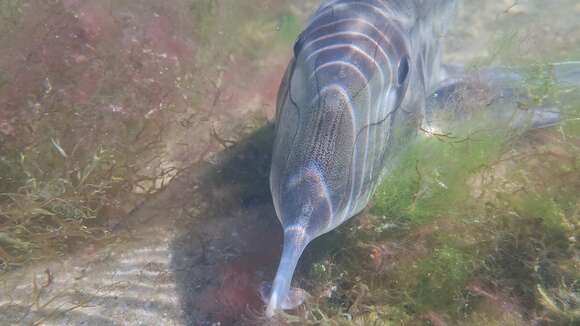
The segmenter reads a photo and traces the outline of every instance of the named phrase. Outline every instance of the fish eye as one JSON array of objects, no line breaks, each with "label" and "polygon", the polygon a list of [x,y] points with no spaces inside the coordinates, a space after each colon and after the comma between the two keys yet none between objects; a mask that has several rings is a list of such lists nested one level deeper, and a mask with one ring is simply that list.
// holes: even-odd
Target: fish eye
[{"label": "fish eye", "polygon": [[398,77],[397,82],[398,80],[398,85],[401,86],[406,82],[408,75],[409,71],[409,67],[408,56],[405,55],[401,60],[399,63],[398,70]]}]

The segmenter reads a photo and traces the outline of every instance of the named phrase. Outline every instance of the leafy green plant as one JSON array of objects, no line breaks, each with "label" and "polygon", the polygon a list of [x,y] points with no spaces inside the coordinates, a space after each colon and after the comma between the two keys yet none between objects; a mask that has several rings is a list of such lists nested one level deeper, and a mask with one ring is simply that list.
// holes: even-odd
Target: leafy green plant
[{"label": "leafy green plant", "polygon": [[[352,242],[341,242],[352,254],[333,254],[314,264],[312,275],[319,275],[320,282],[334,285],[334,292],[327,298],[320,298],[306,308],[301,322],[333,325],[447,323],[482,325],[524,325],[534,318],[543,318],[567,325],[578,321],[578,271],[577,247],[579,170],[578,121],[580,114],[576,92],[556,84],[551,65],[537,64],[525,71],[526,76],[523,87],[530,94],[530,106],[557,104],[561,111],[562,123],[558,128],[519,133],[502,128],[483,128],[481,123],[465,126],[449,135],[432,135],[420,139],[407,147],[377,190],[371,208],[358,219],[359,225],[353,229]],[[327,273],[330,260],[333,275],[343,275],[337,279]]]}]

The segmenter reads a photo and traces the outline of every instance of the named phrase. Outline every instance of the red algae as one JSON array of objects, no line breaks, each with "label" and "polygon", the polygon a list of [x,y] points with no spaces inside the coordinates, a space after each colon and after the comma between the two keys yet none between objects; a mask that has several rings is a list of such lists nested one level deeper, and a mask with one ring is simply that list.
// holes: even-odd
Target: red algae
[{"label": "red algae", "polygon": [[207,315],[212,317],[212,322],[219,322],[225,325],[229,325],[235,323],[249,309],[260,309],[261,302],[257,290],[260,282],[256,276],[256,266],[246,261],[239,260],[234,262],[228,263],[220,268],[221,270],[218,277],[220,283],[218,287],[208,289],[200,295],[200,299],[198,308]]},{"label": "red algae", "polygon": [[160,58],[178,63],[193,56],[193,47],[184,40],[179,38],[176,34],[175,27],[170,16],[166,15],[161,15],[156,13],[150,19],[144,30],[147,38],[148,44],[151,48],[153,54]]},{"label": "red algae", "polygon": [[178,25],[171,17],[176,14],[159,6],[157,12],[134,16],[121,11],[113,11],[109,4],[70,0],[59,3],[38,3],[23,11],[22,28],[10,35],[11,46],[0,54],[0,67],[8,79],[0,91],[0,132],[5,136],[11,136],[15,139],[28,139],[30,128],[14,128],[15,125],[30,125],[35,118],[35,114],[63,106],[72,108],[85,107],[89,109],[115,106],[115,112],[123,111],[130,116],[142,117],[158,111],[169,105],[186,108],[190,105],[184,98],[184,91],[175,82],[186,73],[184,68],[192,64],[194,51],[192,36],[180,32]]},{"label": "red algae", "polygon": [[260,312],[264,309],[262,300],[259,293],[259,289],[264,279],[265,270],[273,269],[269,272],[274,273],[273,268],[281,251],[278,245],[281,241],[281,232],[266,232],[260,227],[249,227],[242,235],[241,248],[242,252],[230,261],[223,261],[211,269],[215,272],[217,282],[209,286],[201,293],[196,301],[196,310],[207,316],[207,320],[214,323],[219,322],[223,325],[235,325],[253,316],[256,312]]},{"label": "red algae", "polygon": [[96,41],[101,38],[110,36],[118,27],[116,22],[112,14],[111,10],[107,10],[102,3],[87,2],[80,5],[75,16],[78,19],[80,27],[90,40]]}]

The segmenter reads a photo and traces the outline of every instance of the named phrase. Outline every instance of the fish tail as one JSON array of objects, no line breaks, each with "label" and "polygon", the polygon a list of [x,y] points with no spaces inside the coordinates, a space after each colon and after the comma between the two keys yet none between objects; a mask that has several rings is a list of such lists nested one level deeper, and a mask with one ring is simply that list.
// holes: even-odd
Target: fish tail
[{"label": "fish tail", "polygon": [[299,259],[308,242],[306,239],[304,228],[294,227],[296,228],[286,228],[284,235],[284,242],[283,251],[275,279],[274,280],[265,316],[272,317],[276,311],[282,309],[289,293],[292,278]]}]

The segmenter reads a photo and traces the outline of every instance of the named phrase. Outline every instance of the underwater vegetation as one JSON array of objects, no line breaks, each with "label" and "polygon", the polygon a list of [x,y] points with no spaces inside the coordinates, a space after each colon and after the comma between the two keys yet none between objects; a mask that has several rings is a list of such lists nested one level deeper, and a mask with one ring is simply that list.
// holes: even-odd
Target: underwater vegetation
[{"label": "underwater vegetation", "polygon": [[18,24],[21,14],[21,0],[2,0],[0,3],[0,41],[4,35],[14,30]]},{"label": "underwater vegetation", "polygon": [[[191,162],[205,159],[254,133],[260,140],[255,146],[269,146],[269,134],[255,134],[268,121],[251,91],[273,99],[291,47],[305,19],[283,1],[180,0],[176,9],[156,1],[42,1],[0,0],[0,187],[0,274],[39,260],[62,257],[89,243],[104,244],[119,240],[117,228],[132,209],[161,190]],[[577,90],[560,88],[554,81],[548,62],[578,59],[578,50],[554,57],[527,58],[518,47],[520,34],[500,34],[489,58],[475,60],[474,67],[505,63],[522,66],[530,99],[525,108],[553,102],[561,105],[563,124],[552,129],[519,133],[468,125],[449,135],[427,134],[402,154],[377,192],[372,204],[361,216],[316,242],[306,252],[296,280],[312,295],[303,307],[281,319],[289,325],[576,325],[579,319],[580,267],[578,247],[579,211],[580,101]],[[209,177],[231,188],[230,179],[240,180],[240,201],[267,200],[267,162],[257,161],[252,168]],[[236,298],[233,321],[246,312],[244,297]],[[254,86],[247,76],[254,75],[272,75]],[[236,284],[239,271],[233,269],[226,280]],[[236,199],[218,204],[226,209],[237,205]],[[209,211],[208,218],[219,217],[221,210]]]},{"label": "underwater vegetation", "polygon": [[[0,56],[0,274],[33,261],[63,256],[86,243],[109,243],[114,241],[126,215],[146,199],[160,191],[187,166],[231,145],[267,122],[261,104],[247,104],[249,93],[239,85],[239,75],[252,73],[278,75],[278,62],[283,62],[282,50],[299,32],[301,20],[289,7],[266,1],[259,5],[230,1],[226,4],[210,0],[185,0],[163,5],[152,2],[109,1],[101,3],[79,0],[45,2],[39,1],[1,0],[0,5],[0,42],[4,49]],[[266,81],[272,90],[263,91],[263,96],[275,97],[274,81]],[[258,9],[261,14],[254,20],[241,19],[246,16],[255,16]]]},{"label": "underwater vegetation", "polygon": [[[183,91],[168,81],[182,73],[170,61],[154,60],[144,52],[128,53],[120,49],[125,47],[116,18],[102,6],[78,2],[8,2],[12,5],[20,4],[17,11],[21,16],[19,28],[3,35],[3,43],[7,45],[0,61],[5,79],[0,88],[2,126],[0,134],[0,271],[5,271],[31,261],[65,255],[81,243],[108,240],[112,230],[127,213],[144,198],[162,188],[168,176],[175,176],[176,168],[167,164],[162,157],[171,114],[179,112],[179,104],[167,101],[181,95]],[[167,75],[150,79],[157,69],[166,69]],[[150,92],[149,85],[169,85],[159,88],[159,92]],[[2,14],[13,15],[3,9]],[[148,44],[153,47],[166,44]],[[136,26],[142,22],[132,21]],[[152,70],[140,69],[145,66]]]}]

